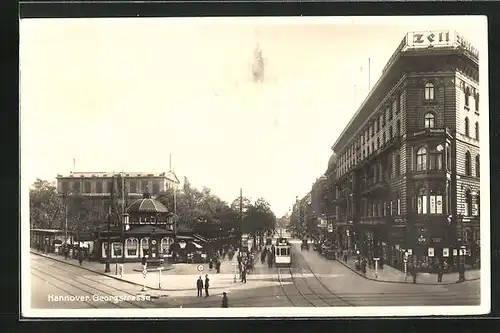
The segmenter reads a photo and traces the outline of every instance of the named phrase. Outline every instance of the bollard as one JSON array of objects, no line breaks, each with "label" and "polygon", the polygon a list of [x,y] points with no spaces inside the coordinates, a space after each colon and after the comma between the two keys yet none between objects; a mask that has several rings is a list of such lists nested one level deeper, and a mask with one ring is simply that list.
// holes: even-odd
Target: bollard
[{"label": "bollard", "polygon": [[162,267],[159,267],[158,270],[159,274],[158,275],[158,288],[161,289],[162,289],[161,282],[161,275]]}]

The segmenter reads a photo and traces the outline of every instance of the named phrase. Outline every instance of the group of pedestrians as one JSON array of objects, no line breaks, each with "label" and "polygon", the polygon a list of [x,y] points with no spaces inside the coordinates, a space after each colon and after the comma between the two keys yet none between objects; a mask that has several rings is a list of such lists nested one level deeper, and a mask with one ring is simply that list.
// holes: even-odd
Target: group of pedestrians
[{"label": "group of pedestrians", "polygon": [[207,273],[205,276],[205,280],[203,281],[201,274],[198,279],[196,284],[197,286],[197,297],[202,297],[203,295],[203,288],[205,291],[205,297],[209,297],[209,293],[210,281]]}]

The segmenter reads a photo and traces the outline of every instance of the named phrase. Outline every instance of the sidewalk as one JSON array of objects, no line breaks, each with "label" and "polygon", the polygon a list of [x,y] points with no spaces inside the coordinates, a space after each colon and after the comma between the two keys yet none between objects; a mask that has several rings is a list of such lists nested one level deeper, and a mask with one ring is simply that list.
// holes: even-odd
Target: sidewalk
[{"label": "sidewalk", "polygon": [[[365,276],[362,272],[355,269],[355,258],[351,257],[345,263],[342,259],[338,259],[337,261],[359,275],[367,279],[380,282],[395,283],[413,283],[413,279],[409,271],[405,282],[405,274],[402,272],[388,265],[384,265],[382,270],[379,268],[376,275],[374,269],[367,267],[367,271]],[[458,272],[448,273],[443,274],[442,282],[437,282],[437,274],[433,273],[423,273],[421,272],[417,274],[416,284],[431,285],[446,285],[458,283]],[[469,270],[465,272],[466,281],[474,281],[480,279],[480,270]]]},{"label": "sidewalk", "polygon": [[[148,289],[152,290],[173,291],[189,291],[196,290],[196,281],[201,274],[204,280],[207,273],[210,280],[210,289],[225,289],[235,286],[234,277],[233,262],[227,259],[221,261],[220,273],[216,273],[215,268],[209,270],[209,264],[189,264],[183,263],[166,266],[162,272],[148,271],[145,278],[142,273],[142,265],[139,263],[123,263],[124,273],[122,277],[116,273],[117,267],[115,263],[110,264],[110,273],[104,273],[105,264],[97,262],[91,262],[84,260],[81,266],[77,259],[64,259],[64,256],[54,254],[54,253],[45,254],[31,250],[32,254],[49,258],[56,261],[70,265],[118,280],[139,286],[144,286]],[[255,260],[259,259],[259,253],[255,252]],[[161,278],[161,290],[158,286]],[[232,261],[236,262],[236,254]],[[203,270],[199,269],[203,266]],[[237,280],[239,279],[238,273]]]},{"label": "sidewalk", "polygon": [[[183,291],[196,289],[196,281],[200,275],[209,275],[211,289],[217,289],[226,288],[233,284],[234,276],[232,273],[232,266],[230,260],[224,260],[221,264],[221,273],[217,274],[215,269],[209,270],[208,264],[175,264],[167,267],[161,273],[161,291]],[[158,290],[160,273],[148,271],[145,279],[141,271],[141,273],[133,270],[142,267],[140,263],[123,263],[124,271],[123,278],[116,274],[116,266],[114,263],[110,264],[111,272],[107,273],[103,272],[105,267],[104,263],[84,261],[81,267],[77,259],[66,259],[62,256],[51,253],[47,254],[31,250],[32,254],[49,258],[56,261],[70,265],[118,280],[140,286],[145,285],[146,289]],[[201,265],[205,268],[200,272],[197,267]]]}]

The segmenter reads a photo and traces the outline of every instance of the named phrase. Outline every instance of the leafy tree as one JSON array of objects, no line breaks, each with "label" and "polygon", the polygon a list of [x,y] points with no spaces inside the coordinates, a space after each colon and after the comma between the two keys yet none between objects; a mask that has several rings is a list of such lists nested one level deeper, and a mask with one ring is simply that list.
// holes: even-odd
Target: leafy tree
[{"label": "leafy tree", "polygon": [[30,223],[33,228],[44,228],[48,229],[53,228],[59,228],[61,221],[61,213],[64,213],[64,209],[61,202],[58,197],[56,187],[50,184],[48,181],[37,179],[30,189]]}]

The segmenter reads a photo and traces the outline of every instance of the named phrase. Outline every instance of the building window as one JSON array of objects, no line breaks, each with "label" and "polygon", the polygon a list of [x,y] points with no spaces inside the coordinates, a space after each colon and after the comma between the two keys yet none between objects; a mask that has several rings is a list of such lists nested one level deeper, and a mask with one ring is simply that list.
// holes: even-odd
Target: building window
[{"label": "building window", "polygon": [[446,146],[446,167],[449,172],[451,169],[451,150],[450,145],[447,141]]},{"label": "building window", "polygon": [[393,160],[393,155],[389,153],[388,158],[386,171],[387,173],[387,178],[392,178],[392,170],[393,166],[392,164]]},{"label": "building window", "polygon": [[470,101],[470,90],[468,86],[465,91],[465,106],[468,110],[469,107]]},{"label": "building window", "polygon": [[377,117],[378,118],[374,121],[375,131],[376,132],[378,133],[380,131],[380,127],[379,118]]},{"label": "building window", "polygon": [[107,193],[112,193],[114,189],[113,188],[113,182],[111,181],[110,180],[107,184]]},{"label": "building window", "polygon": [[429,101],[434,100],[435,96],[435,88],[433,83],[429,82],[425,84],[425,100]]},{"label": "building window", "polygon": [[377,149],[381,148],[380,147],[380,139],[381,138],[377,137]]},{"label": "building window", "polygon": [[427,199],[426,190],[425,188],[421,188],[418,190],[417,199],[417,213],[420,214],[427,214]]},{"label": "building window", "polygon": [[431,152],[430,157],[430,166],[429,166],[431,170],[442,170],[443,168],[443,153],[444,147],[440,144]]},{"label": "building window", "polygon": [[467,176],[471,176],[471,156],[470,152],[467,151],[465,155],[465,173]]},{"label": "building window", "polygon": [[383,135],[383,144],[386,144],[387,142],[386,134],[384,130]]},{"label": "building window", "polygon": [[125,253],[125,257],[138,257],[138,252],[139,246],[138,239],[134,238],[128,238],[127,240],[126,238],[125,247],[126,251]]},{"label": "building window", "polygon": [[425,147],[421,147],[417,152],[417,156],[416,167],[417,171],[427,170],[427,152]]},{"label": "building window", "polygon": [[472,216],[472,194],[470,190],[471,189],[467,189],[465,193],[464,211],[464,215],[467,216]]},{"label": "building window", "polygon": [[401,123],[399,119],[397,120],[396,129],[396,136],[399,137],[401,136]]},{"label": "building window", "polygon": [[130,193],[137,193],[137,181],[130,181]]},{"label": "building window", "polygon": [[392,111],[395,115],[396,114],[398,113],[397,108],[397,104],[398,100],[396,99],[395,98],[392,102]]},{"label": "building window", "polygon": [[469,130],[469,119],[467,116],[465,119],[465,124],[464,122],[465,128],[465,134],[468,138],[470,136],[469,133],[470,135]]},{"label": "building window", "polygon": [[62,193],[68,193],[69,191],[69,182],[65,180],[65,181],[62,182]]},{"label": "building window", "polygon": [[80,181],[77,181],[73,182],[73,184],[72,189],[74,193],[79,193],[80,191]]},{"label": "building window", "polygon": [[102,181],[97,181],[96,184],[96,193],[103,193],[103,185]]},{"label": "building window", "polygon": [[165,237],[161,239],[160,246],[160,252],[165,255],[169,253],[170,246],[174,243],[174,239],[170,237]]},{"label": "building window", "polygon": [[375,144],[373,140],[372,143],[372,150],[371,148],[372,153],[375,153]]},{"label": "building window", "polygon": [[158,183],[154,182],[153,185],[153,194],[158,194],[160,192],[160,188]]},{"label": "building window", "polygon": [[480,177],[480,155],[476,155],[475,162],[475,171],[476,177]]},{"label": "building window", "polygon": [[370,134],[372,138],[375,134],[374,127],[375,126],[375,122],[373,122],[370,126],[370,132],[372,134]]},{"label": "building window", "polygon": [[89,181],[85,181],[87,182],[84,182],[84,192],[87,193],[91,193],[91,183]]},{"label": "building window", "polygon": [[475,124],[475,136],[476,140],[480,141],[479,140],[479,124],[477,121]]},{"label": "building window", "polygon": [[403,109],[404,103],[404,95],[402,92],[399,96],[399,105],[400,109]]},{"label": "building window", "polygon": [[425,128],[434,128],[435,126],[435,117],[432,113],[428,113],[425,115],[424,122]]},{"label": "building window", "polygon": [[395,215],[394,209],[394,205],[392,200],[391,199],[389,207],[390,209],[390,214],[391,216]]},{"label": "building window", "polygon": [[123,248],[123,244],[122,243],[114,242],[112,244],[112,257],[114,258],[118,258],[123,256],[122,252]]},{"label": "building window", "polygon": [[380,116],[380,122],[382,126],[382,127],[386,125],[386,120],[384,115],[383,112]]},{"label": "building window", "polygon": [[400,154],[396,154],[395,159],[395,170],[396,176],[399,176],[401,174],[400,165]]},{"label": "building window", "polygon": [[479,93],[476,93],[475,98],[475,111],[478,112],[479,110]]},{"label": "building window", "polygon": [[140,242],[140,256],[141,258],[145,256],[149,255],[149,237],[144,237],[146,238],[142,238]]},{"label": "building window", "polygon": [[145,193],[150,193],[149,190],[149,184],[148,180],[143,180],[142,183],[142,192]]},{"label": "building window", "polygon": [[386,110],[387,115],[387,119],[390,120],[392,120],[392,115],[391,108],[388,106]]},{"label": "building window", "polygon": [[437,194],[431,193],[429,197],[429,213],[432,214],[443,214],[443,196],[439,194]]},{"label": "building window", "polygon": [[390,126],[389,131],[389,138],[392,139],[393,137],[393,130],[392,126]]},{"label": "building window", "polygon": [[397,212],[396,211],[398,217],[399,216],[401,215],[401,199],[398,198],[397,201],[397,206],[396,204]]}]

